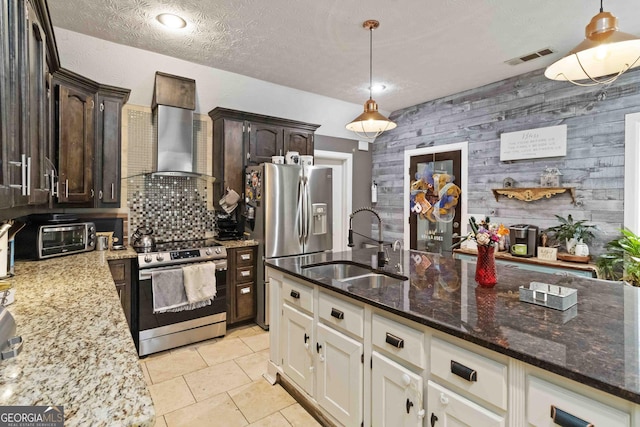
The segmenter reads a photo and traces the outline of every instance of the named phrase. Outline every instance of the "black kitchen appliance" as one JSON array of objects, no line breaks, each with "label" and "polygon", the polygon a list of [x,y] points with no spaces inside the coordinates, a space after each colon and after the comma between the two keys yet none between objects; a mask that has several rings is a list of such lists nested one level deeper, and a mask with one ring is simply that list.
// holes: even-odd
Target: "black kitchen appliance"
[{"label": "black kitchen appliance", "polygon": [[215,230],[217,235],[216,239],[221,241],[232,240],[237,240],[242,238],[244,229],[244,225],[237,218],[237,209],[229,214],[223,211],[216,211],[216,223]]},{"label": "black kitchen appliance", "polygon": [[515,256],[524,257],[536,257],[537,251],[539,229],[536,225],[522,224],[517,224],[510,226],[510,245],[522,244],[526,245],[526,253],[520,254],[514,253],[512,250],[511,254]]}]

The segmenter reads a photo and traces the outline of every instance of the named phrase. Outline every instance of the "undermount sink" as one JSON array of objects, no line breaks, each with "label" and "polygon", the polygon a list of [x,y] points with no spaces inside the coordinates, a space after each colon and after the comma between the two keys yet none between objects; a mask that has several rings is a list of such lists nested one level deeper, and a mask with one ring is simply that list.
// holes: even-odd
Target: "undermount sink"
[{"label": "undermount sink", "polygon": [[365,289],[373,289],[400,283],[407,279],[405,276],[384,273],[362,264],[357,264],[352,262],[340,261],[332,261],[323,263],[306,265],[301,267],[306,271],[317,277],[327,278],[348,284],[350,288]]},{"label": "undermount sink", "polygon": [[330,263],[313,264],[302,266],[305,271],[319,277],[324,277],[341,281],[348,278],[365,275],[371,273],[372,269],[366,266],[352,263],[338,262],[328,262]]}]

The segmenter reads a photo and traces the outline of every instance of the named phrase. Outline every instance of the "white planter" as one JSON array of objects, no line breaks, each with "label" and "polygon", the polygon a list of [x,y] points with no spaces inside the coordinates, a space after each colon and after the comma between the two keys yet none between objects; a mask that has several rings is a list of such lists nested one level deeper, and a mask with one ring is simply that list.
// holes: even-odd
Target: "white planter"
[{"label": "white planter", "polygon": [[572,254],[572,255],[575,254],[575,251],[578,240],[574,238],[570,239],[566,239],[566,245],[567,253]]}]

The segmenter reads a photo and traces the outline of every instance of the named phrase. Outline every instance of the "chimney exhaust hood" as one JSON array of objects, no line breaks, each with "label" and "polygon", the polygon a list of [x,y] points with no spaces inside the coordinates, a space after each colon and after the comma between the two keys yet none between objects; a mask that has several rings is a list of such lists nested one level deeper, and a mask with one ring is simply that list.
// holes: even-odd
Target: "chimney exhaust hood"
[{"label": "chimney exhaust hood", "polygon": [[156,71],[152,104],[154,126],[155,130],[153,144],[152,175],[179,176],[200,178],[210,180],[215,178],[206,174],[198,173],[196,169],[197,159],[197,147],[194,143],[193,132],[193,110],[195,110],[195,80]]}]

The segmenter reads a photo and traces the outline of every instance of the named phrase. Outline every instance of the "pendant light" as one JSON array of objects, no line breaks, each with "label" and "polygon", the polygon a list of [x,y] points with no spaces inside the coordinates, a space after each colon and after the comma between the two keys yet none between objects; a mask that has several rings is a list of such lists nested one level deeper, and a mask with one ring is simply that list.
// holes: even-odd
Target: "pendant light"
[{"label": "pendant light", "polygon": [[604,12],[601,0],[600,12],[592,18],[585,30],[586,38],[568,54],[548,67],[545,72],[546,77],[553,80],[567,81],[580,86],[594,86],[600,84],[608,84],[614,82],[618,77],[629,69],[640,65],[640,38],[618,30],[618,19],[609,12]]},{"label": "pendant light", "polygon": [[354,132],[362,139],[372,140],[385,131],[396,128],[396,124],[378,112],[378,105],[372,98],[372,91],[373,87],[372,80],[372,36],[373,30],[379,27],[379,22],[375,20],[366,20],[362,26],[370,31],[370,78],[369,87],[370,97],[364,104],[364,112],[346,126],[347,129]]}]

